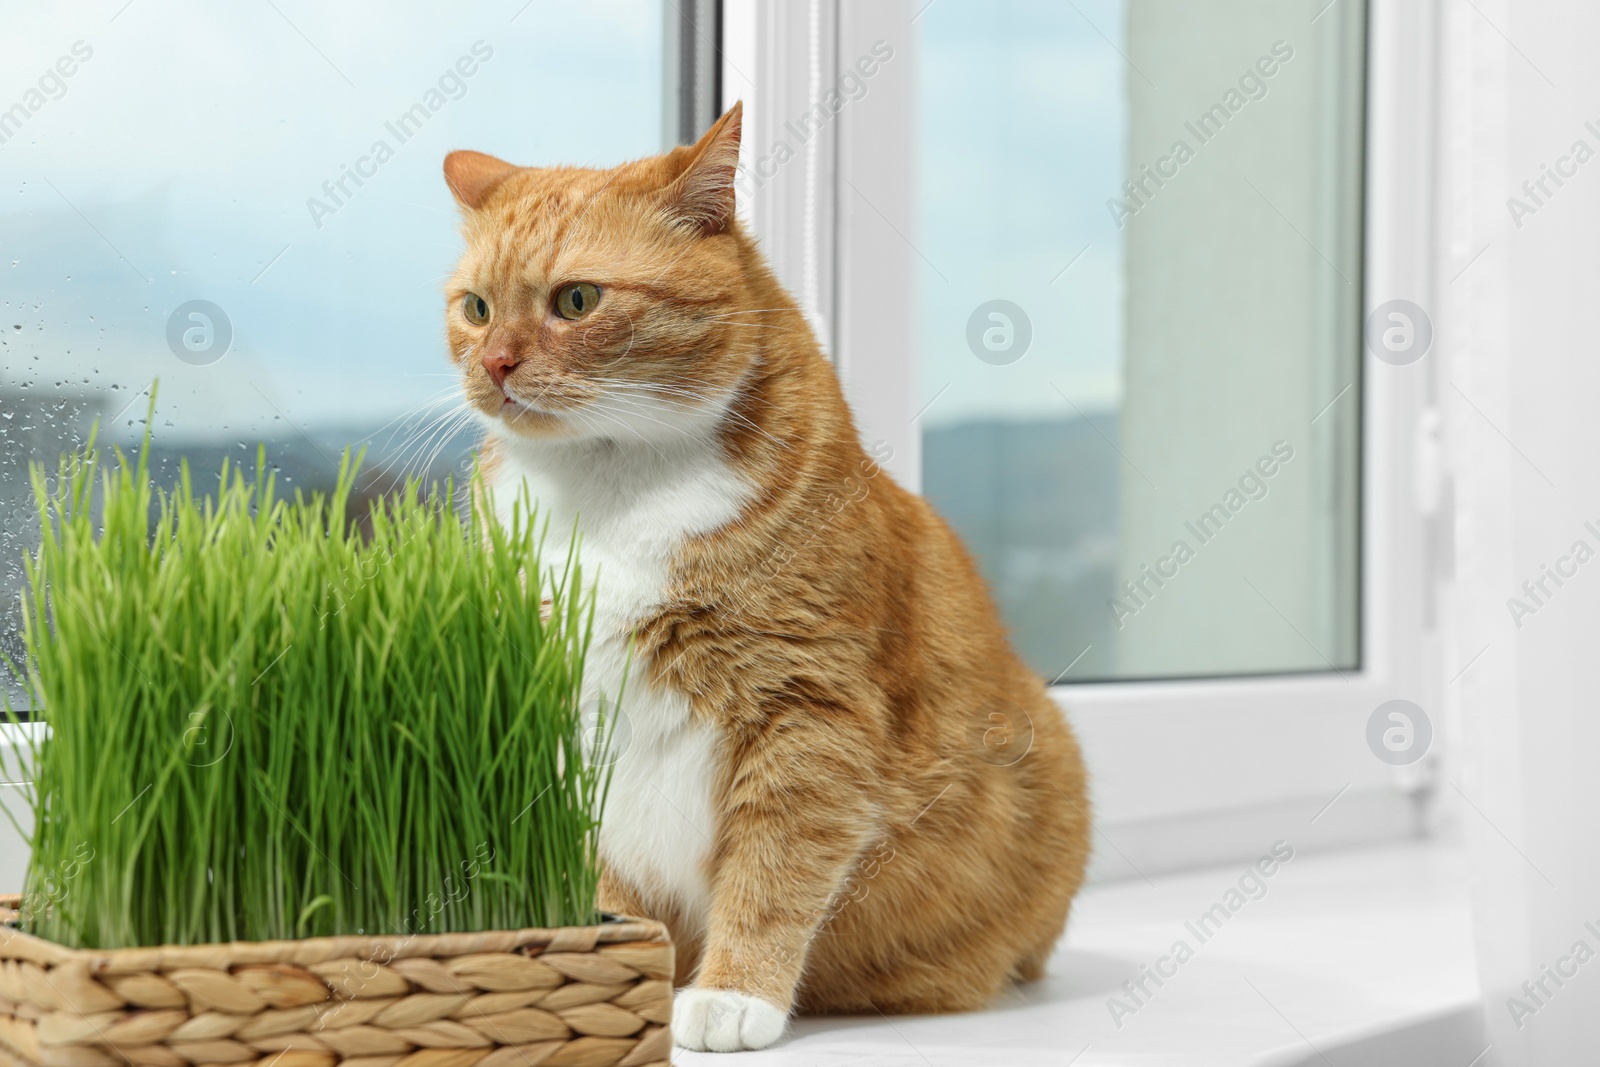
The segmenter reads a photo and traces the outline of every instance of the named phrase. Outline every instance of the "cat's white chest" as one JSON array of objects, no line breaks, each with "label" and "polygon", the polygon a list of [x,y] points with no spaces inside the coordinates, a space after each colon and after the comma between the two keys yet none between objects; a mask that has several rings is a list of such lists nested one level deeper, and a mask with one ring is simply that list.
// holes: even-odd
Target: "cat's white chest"
[{"label": "cat's white chest", "polygon": [[709,904],[708,858],[716,830],[713,791],[718,766],[717,737],[713,729],[690,718],[687,698],[679,693],[658,689],[624,699],[627,737],[621,739],[601,830],[601,853],[606,862],[648,899],[668,898],[678,903],[685,918],[702,923]]},{"label": "cat's white chest", "polygon": [[[754,490],[728,466],[716,446],[689,441],[676,447],[629,451],[506,444],[507,463],[496,480],[496,500],[503,511],[523,483],[550,526],[541,563],[559,569],[565,563],[572,533],[576,530],[585,585],[595,589],[594,637],[585,669],[585,698],[616,693],[627,663],[628,641],[635,628],[667,605],[674,559],[687,539],[716,530],[736,517]],[[715,833],[713,792],[718,773],[718,738],[714,728],[694,722],[686,694],[648,684],[635,663],[624,688],[621,719],[614,732],[612,779],[601,830],[601,856],[620,876],[650,898],[667,897],[677,902],[690,921],[702,920],[709,897],[706,863]]]}]

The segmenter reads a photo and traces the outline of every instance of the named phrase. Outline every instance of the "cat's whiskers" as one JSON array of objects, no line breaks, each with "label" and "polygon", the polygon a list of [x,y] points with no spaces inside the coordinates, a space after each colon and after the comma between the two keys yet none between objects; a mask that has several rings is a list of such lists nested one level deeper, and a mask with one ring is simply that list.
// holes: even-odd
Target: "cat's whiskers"
[{"label": "cat's whiskers", "polygon": [[[467,404],[462,399],[451,409],[440,415],[433,415],[430,410],[459,397],[449,395],[454,390],[446,390],[445,394],[413,406],[411,410],[373,433],[363,443],[370,442],[391,425],[398,423],[380,447],[390,455],[375,468],[379,472],[390,473],[422,439],[430,435],[439,422],[451,418]],[[400,435],[400,443],[396,447],[395,440]]]},{"label": "cat's whiskers", "polygon": [[[775,436],[769,431],[735,409],[735,405],[731,402],[723,403],[722,417],[739,423],[765,438],[773,444],[782,449],[789,449],[791,445]],[[683,397],[707,404],[718,403],[711,398],[688,388],[655,382],[640,384],[639,388]],[[700,382],[708,388],[716,388],[708,383]],[[740,399],[749,398],[747,394]],[[679,381],[691,381],[686,378]]]},{"label": "cat's whiskers", "polygon": [[569,412],[569,418],[582,425],[590,437],[599,438],[605,438],[606,434],[598,424],[587,417],[580,411]]},{"label": "cat's whiskers", "polygon": [[436,460],[439,454],[457,434],[469,424],[476,412],[469,401],[463,400],[451,409],[425,422],[409,435],[382,469],[393,476],[398,465],[398,480],[403,485],[424,474]]},{"label": "cat's whiskers", "polygon": [[715,316],[710,316],[711,319],[726,318],[739,315],[773,313],[778,313],[798,310],[791,307],[777,307],[771,308],[739,309],[728,311]]},{"label": "cat's whiskers", "polygon": [[633,433],[662,460],[666,459],[665,454],[652,442],[636,428],[630,425],[615,414],[604,410],[600,403],[596,403],[582,409],[584,413],[602,418]]},{"label": "cat's whiskers", "polygon": [[795,328],[762,324],[720,320],[702,319],[695,321],[704,322],[711,322],[719,326],[739,327],[771,330],[781,332],[798,332]]},{"label": "cat's whiskers", "polygon": [[389,437],[392,442],[395,433],[400,433],[413,418],[421,418],[427,410],[450,401],[454,394],[459,396],[459,384],[438,391],[427,398],[414,404],[399,415],[385,423],[366,437],[362,439],[362,443],[369,443],[392,426],[397,427]]},{"label": "cat's whiskers", "polygon": [[408,485],[414,480],[420,481],[428,472],[437,456],[437,452],[454,437],[456,432],[465,425],[459,414],[453,414],[437,424],[424,440],[414,447],[408,455],[403,457],[403,463],[397,475],[400,485]]},{"label": "cat's whiskers", "polygon": [[691,400],[708,408],[719,408],[718,417],[735,421],[763,436],[780,448],[787,449],[791,446],[734,409],[730,401],[732,396],[725,396],[721,400],[687,389],[656,382],[643,383],[614,379],[592,379],[611,386],[610,396],[638,401],[660,401],[665,399],[653,394],[662,393]]},{"label": "cat's whiskers", "polygon": [[610,413],[617,416],[636,417],[693,438],[697,435],[689,428],[666,421],[651,414],[652,410],[658,415],[668,415],[668,410],[658,406],[652,407],[648,398],[611,395],[598,406],[603,407],[609,403],[623,405],[623,410],[611,410]]},{"label": "cat's whiskers", "polygon": [[432,450],[425,461],[418,468],[419,476],[432,468],[442,452],[472,420],[474,412],[469,406],[463,404],[463,409],[453,417],[447,429],[441,429]]},{"label": "cat's whiskers", "polygon": [[624,384],[635,385],[643,384],[653,387],[659,384],[668,384],[682,386],[697,386],[707,389],[717,389],[726,390],[726,386],[718,383],[714,383],[701,379],[687,377],[681,374],[676,374],[664,379],[647,383],[642,383],[635,381],[625,381]]},{"label": "cat's whiskers", "polygon": [[621,416],[637,417],[667,429],[676,430],[692,440],[697,436],[685,428],[653,417],[641,409],[637,398],[630,398],[612,394],[605,399],[631,405],[630,410],[616,412],[604,410],[605,400],[591,406],[588,410],[609,417],[636,433],[642,440],[649,441],[638,430],[627,423]]},{"label": "cat's whiskers", "polygon": [[698,323],[711,323],[732,326],[743,326],[787,332],[801,332],[795,327],[738,321],[738,317],[771,313],[781,313],[796,310],[791,308],[772,308],[739,309],[702,317],[692,320]]},{"label": "cat's whiskers", "polygon": [[[723,408],[719,414],[720,418],[740,425],[748,429],[752,432],[764,438],[777,448],[785,450],[791,449],[792,445],[774,435],[768,430],[728,405]],[[684,395],[695,397],[693,393]]]},{"label": "cat's whiskers", "polygon": [[604,385],[613,393],[644,396],[653,399],[661,399],[655,394],[663,394],[680,397],[693,402],[698,406],[716,406],[719,400],[709,395],[683,388],[656,383],[649,383],[619,379],[593,379]]}]

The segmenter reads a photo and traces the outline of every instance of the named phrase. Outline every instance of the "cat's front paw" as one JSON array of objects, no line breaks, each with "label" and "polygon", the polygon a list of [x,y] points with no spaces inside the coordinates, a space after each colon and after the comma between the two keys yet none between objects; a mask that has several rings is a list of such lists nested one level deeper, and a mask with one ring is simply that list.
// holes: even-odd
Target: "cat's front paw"
[{"label": "cat's front paw", "polygon": [[723,1052],[763,1049],[771,1045],[781,1036],[787,1021],[787,1013],[766,1000],[734,991],[691,987],[677,992],[673,1004],[672,1031],[675,1044],[689,1050]]}]

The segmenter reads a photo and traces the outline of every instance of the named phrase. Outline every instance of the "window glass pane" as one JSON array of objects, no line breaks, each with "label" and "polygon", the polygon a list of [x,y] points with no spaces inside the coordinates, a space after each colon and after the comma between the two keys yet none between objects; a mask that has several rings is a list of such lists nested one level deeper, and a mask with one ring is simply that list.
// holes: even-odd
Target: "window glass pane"
[{"label": "window glass pane", "polygon": [[14,655],[21,553],[33,542],[25,466],[80,443],[98,417],[110,442],[131,445],[143,435],[149,383],[160,380],[151,451],[167,478],[177,456],[189,455],[197,473],[215,474],[223,454],[250,459],[259,440],[291,488],[326,486],[346,445],[368,443],[374,492],[403,471],[441,475],[458,469],[474,437],[456,407],[456,380],[445,360],[441,288],[459,250],[456,211],[440,172],[447,151],[470,147],[523,163],[607,164],[661,150],[662,6],[658,0],[605,0],[574,7],[565,3],[391,4],[381,9],[290,0],[270,4],[144,3],[98,5],[20,5],[9,11],[0,50],[0,186],[7,194],[0,211],[0,516],[0,648]]},{"label": "window glass pane", "polygon": [[1038,672],[1060,681],[1334,670],[1357,666],[1359,626],[1360,315],[1364,88],[1364,5],[1266,0],[940,0],[920,16],[917,240],[924,491],[972,548],[1024,656]]}]

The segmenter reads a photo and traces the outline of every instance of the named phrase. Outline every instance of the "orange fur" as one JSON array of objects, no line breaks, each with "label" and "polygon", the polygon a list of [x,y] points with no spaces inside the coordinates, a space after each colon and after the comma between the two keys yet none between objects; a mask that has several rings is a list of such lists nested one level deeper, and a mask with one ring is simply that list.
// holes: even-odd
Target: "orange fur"
[{"label": "orange fur", "polygon": [[[453,153],[445,171],[464,209],[468,249],[450,290],[449,340],[470,400],[503,431],[486,446],[487,461],[504,473],[508,440],[587,439],[609,450],[651,446],[591,414],[615,381],[656,400],[663,421],[697,415],[750,495],[731,522],[687,539],[673,552],[668,590],[646,616],[624,620],[649,686],[686,695],[693,719],[715,731],[714,830],[704,873],[711,892],[701,909],[646,879],[608,868],[601,905],[662,918],[679,940],[680,983],[756,996],[787,1012],[937,1012],[982,1008],[1008,980],[1039,977],[1080,883],[1090,845],[1085,775],[1076,741],[1042,683],[1013,653],[972,560],[926,501],[903,490],[862,449],[836,377],[800,313],[731,213],[740,116],[737,105],[699,144],[609,170],[516,168],[476,153]],[[552,293],[578,280],[599,286],[603,297],[588,316],[571,322],[552,313]],[[459,305],[472,292],[494,306],[487,327],[468,323]],[[510,367],[504,395],[480,362],[492,357]]]}]

